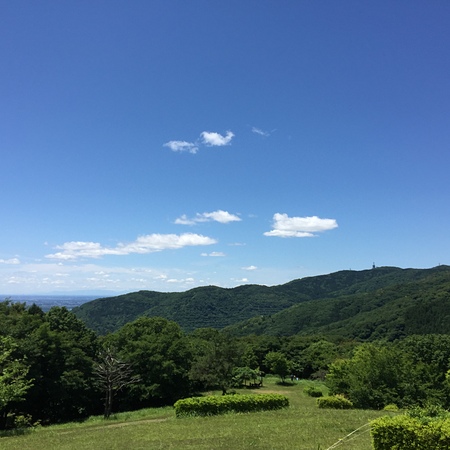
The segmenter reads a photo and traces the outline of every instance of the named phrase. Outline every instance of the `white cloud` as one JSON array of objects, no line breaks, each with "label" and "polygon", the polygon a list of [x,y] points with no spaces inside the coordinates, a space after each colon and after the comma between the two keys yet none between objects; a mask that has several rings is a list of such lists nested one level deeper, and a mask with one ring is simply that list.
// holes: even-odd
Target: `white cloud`
[{"label": "white cloud", "polygon": [[198,145],[195,143],[185,141],[181,141],[173,140],[163,144],[164,146],[169,148],[173,151],[178,152],[188,152],[193,154],[197,153],[198,149]]},{"label": "white cloud", "polygon": [[330,230],[339,227],[335,219],[322,219],[316,216],[306,217],[289,217],[285,214],[276,213],[273,217],[273,230],[264,233],[265,236],[286,237],[312,237],[316,236],[314,233]]},{"label": "white cloud", "polygon": [[243,267],[242,268],[243,270],[252,271],[257,269],[257,267],[253,265],[249,265],[251,266]]},{"label": "white cloud", "polygon": [[185,233],[180,235],[172,234],[151,234],[138,237],[134,242],[126,244],[120,243],[115,247],[103,247],[100,243],[90,242],[68,242],[56,247],[60,252],[46,255],[46,258],[64,260],[68,261],[83,258],[98,258],[107,255],[145,254],[170,249],[177,249],[189,246],[209,245],[217,243],[217,241],[209,237],[191,233]]},{"label": "white cloud", "polygon": [[216,132],[203,131],[200,135],[200,138],[193,142],[186,141],[182,140],[172,140],[167,142],[162,145],[169,148],[175,152],[187,152],[193,154],[197,153],[200,145],[213,146],[222,146],[229,145],[231,141],[234,136],[234,133],[228,130],[224,136]]},{"label": "white cloud", "polygon": [[227,131],[225,136],[215,132],[211,132],[205,131],[201,133],[202,142],[206,145],[209,146],[224,146],[229,144],[234,136],[234,133],[230,131]]},{"label": "white cloud", "polygon": [[171,278],[166,280],[167,283],[178,283],[191,284],[195,282],[194,278],[188,277],[190,278],[181,279]]},{"label": "white cloud", "polygon": [[237,221],[241,221],[241,218],[236,215],[230,213],[222,210],[218,210],[213,212],[197,213],[195,217],[191,219],[184,215],[181,216],[175,220],[175,224],[190,225],[194,225],[195,223],[215,221],[221,223],[225,224],[231,222]]},{"label": "white cloud", "polygon": [[256,134],[266,137],[270,136],[270,133],[262,130],[261,129],[253,126],[251,131]]},{"label": "white cloud", "polygon": [[16,265],[20,264],[20,260],[17,258],[11,258],[11,259],[4,260],[6,259],[0,259],[0,264]]},{"label": "white cloud", "polygon": [[153,278],[156,280],[165,280],[169,277],[168,276],[164,274],[161,274]]},{"label": "white cloud", "polygon": [[213,252],[209,253],[202,253],[201,256],[216,257],[222,257],[226,256],[225,253],[221,252]]},{"label": "white cloud", "polygon": [[246,278],[241,278],[243,279],[231,279],[234,281],[240,283],[247,283],[250,281]]}]

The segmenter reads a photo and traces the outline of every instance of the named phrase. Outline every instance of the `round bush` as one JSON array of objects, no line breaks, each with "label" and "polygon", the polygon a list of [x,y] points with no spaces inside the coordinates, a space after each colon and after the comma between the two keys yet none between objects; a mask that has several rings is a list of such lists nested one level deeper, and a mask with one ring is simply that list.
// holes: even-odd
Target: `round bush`
[{"label": "round bush", "polygon": [[337,395],[333,396],[330,396],[319,398],[317,400],[318,407],[323,409],[327,408],[334,409],[350,409],[354,407],[353,403],[342,395]]}]

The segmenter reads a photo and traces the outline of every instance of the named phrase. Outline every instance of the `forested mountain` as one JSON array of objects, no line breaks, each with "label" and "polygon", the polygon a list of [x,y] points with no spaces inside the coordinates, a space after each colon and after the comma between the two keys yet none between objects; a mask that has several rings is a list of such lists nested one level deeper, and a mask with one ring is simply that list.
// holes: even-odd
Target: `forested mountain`
[{"label": "forested mountain", "polygon": [[390,285],[371,291],[359,291],[353,294],[316,299],[300,303],[270,316],[257,316],[226,328],[232,335],[241,336],[252,334],[267,335],[321,334],[330,338],[335,337],[363,340],[387,339],[392,340],[415,334],[450,334],[450,273],[447,269],[439,271],[430,271],[427,276],[421,279]]},{"label": "forested mountain", "polygon": [[278,286],[245,285],[230,289],[226,289],[212,286],[195,288],[181,293],[164,293],[143,291],[91,301],[76,308],[72,311],[91,328],[102,334],[113,331],[141,316],[153,317],[158,316],[177,322],[187,332],[201,327],[226,328],[235,335],[258,334],[289,335],[301,332],[344,336],[365,339],[402,336],[414,333],[450,333],[450,266],[440,266],[430,269],[402,269],[394,267],[383,267],[361,271],[347,270],[325,275],[300,279]]}]

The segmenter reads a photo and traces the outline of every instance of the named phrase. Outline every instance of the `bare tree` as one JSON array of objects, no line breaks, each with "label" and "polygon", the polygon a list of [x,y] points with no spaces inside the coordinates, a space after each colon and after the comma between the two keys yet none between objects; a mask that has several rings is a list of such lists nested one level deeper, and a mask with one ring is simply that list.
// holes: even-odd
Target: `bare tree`
[{"label": "bare tree", "polygon": [[94,369],[98,380],[98,384],[103,388],[105,395],[105,401],[104,418],[109,418],[112,411],[113,398],[115,394],[126,386],[135,383],[139,381],[139,377],[132,374],[132,369],[131,364],[124,362],[117,356],[115,351],[109,347],[108,347],[99,353],[99,361]]}]

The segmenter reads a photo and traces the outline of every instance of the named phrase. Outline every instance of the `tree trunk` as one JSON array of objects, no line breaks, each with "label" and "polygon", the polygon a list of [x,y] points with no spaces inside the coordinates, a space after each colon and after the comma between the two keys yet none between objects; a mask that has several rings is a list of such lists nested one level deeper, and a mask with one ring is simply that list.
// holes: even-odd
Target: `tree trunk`
[{"label": "tree trunk", "polygon": [[104,418],[107,419],[110,417],[112,410],[112,401],[113,395],[112,388],[108,388],[106,392],[105,401],[105,407],[104,414]]}]

